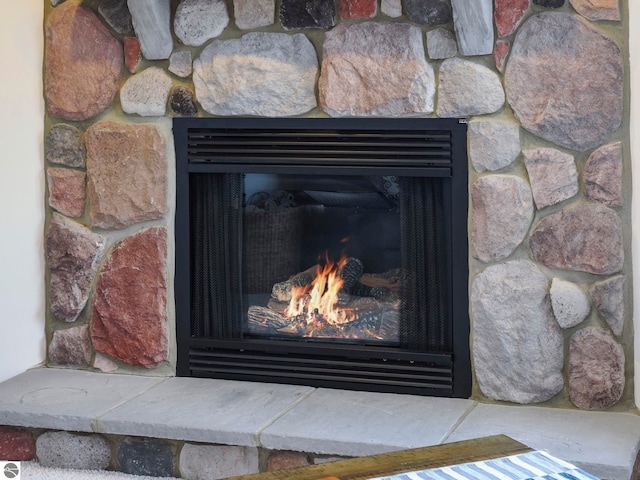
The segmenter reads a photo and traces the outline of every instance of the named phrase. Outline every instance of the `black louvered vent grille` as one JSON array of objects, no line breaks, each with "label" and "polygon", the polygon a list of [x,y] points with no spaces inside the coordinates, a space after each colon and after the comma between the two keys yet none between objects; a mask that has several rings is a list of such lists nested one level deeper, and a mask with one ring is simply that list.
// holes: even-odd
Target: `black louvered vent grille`
[{"label": "black louvered vent grille", "polygon": [[365,163],[369,165],[378,162],[390,162],[397,166],[450,166],[452,157],[451,132],[445,131],[372,131],[344,130],[340,131],[314,130],[295,131],[262,129],[218,129],[214,131],[209,129],[189,128],[188,133],[188,154],[190,163],[221,162],[239,164],[260,160],[263,164],[298,164],[301,160],[308,164],[327,165],[359,165]]}]

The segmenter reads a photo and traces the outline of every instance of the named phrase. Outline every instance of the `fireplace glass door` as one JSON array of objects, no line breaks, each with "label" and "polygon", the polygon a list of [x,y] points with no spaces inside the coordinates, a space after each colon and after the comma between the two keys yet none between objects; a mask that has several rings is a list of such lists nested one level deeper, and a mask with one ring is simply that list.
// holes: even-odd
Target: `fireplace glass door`
[{"label": "fireplace glass door", "polygon": [[177,159],[176,272],[176,305],[178,348],[178,375],[185,375],[435,395],[469,396],[470,379],[468,344],[466,226],[466,125],[455,121],[412,120],[260,119],[174,119]]}]

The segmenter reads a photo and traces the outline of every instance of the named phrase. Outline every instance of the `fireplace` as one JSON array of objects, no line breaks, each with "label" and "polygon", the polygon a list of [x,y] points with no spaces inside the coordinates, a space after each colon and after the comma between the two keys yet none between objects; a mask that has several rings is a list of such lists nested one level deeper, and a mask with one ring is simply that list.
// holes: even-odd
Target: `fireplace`
[{"label": "fireplace", "polygon": [[469,397],[471,388],[471,370],[469,357],[466,122],[450,119],[339,119],[175,118],[173,125],[177,162],[176,221],[176,312],[178,351],[177,375],[297,384],[328,387],[441,396]]}]

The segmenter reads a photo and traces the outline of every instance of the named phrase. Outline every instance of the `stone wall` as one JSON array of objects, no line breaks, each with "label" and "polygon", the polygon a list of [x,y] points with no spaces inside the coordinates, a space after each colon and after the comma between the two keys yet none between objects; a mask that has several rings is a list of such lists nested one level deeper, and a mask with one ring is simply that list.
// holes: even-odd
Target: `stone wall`
[{"label": "stone wall", "polygon": [[173,162],[172,143],[167,116],[380,116],[464,117],[469,121],[472,349],[476,398],[531,404],[541,402],[586,409],[631,408],[632,352],[630,238],[630,166],[628,148],[627,3],[608,0],[298,0],[101,0],[45,0],[45,66],[47,200],[49,207],[46,236],[48,272],[48,364],[57,366],[162,375],[173,372],[175,357],[172,268]]}]

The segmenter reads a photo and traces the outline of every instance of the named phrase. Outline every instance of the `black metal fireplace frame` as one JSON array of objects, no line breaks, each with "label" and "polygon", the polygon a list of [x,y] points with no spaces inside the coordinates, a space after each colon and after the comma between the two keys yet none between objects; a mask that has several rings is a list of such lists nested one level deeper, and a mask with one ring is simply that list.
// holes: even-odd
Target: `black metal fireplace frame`
[{"label": "black metal fireplace frame", "polygon": [[[260,118],[174,118],[173,129],[176,155],[175,282],[177,354],[177,375],[306,385],[322,387],[467,398],[471,395],[471,373],[469,340],[467,215],[468,209],[467,122],[455,119],[404,118],[400,119],[352,118],[341,119],[311,118],[266,119]],[[192,335],[191,315],[190,186],[190,175],[225,172],[255,173],[369,175],[386,175],[441,177],[444,182],[448,223],[447,265],[451,273],[448,294],[452,349],[446,352],[426,353],[398,347],[336,344],[253,338],[231,339],[202,338]],[[203,131],[230,132],[343,132],[346,136],[368,132],[397,132],[418,138],[444,132],[450,139],[432,149],[409,144],[399,155],[390,154],[382,144],[374,153],[354,154],[348,145],[335,145],[327,150],[313,146],[302,153],[286,146],[268,150],[258,163],[244,152],[223,146],[207,153],[193,148],[193,138]]]}]

